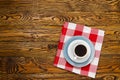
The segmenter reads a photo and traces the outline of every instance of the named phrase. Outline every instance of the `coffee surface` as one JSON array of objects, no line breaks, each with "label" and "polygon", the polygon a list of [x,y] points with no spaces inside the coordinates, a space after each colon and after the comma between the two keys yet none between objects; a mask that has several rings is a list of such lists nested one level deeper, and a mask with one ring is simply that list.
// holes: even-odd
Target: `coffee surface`
[{"label": "coffee surface", "polygon": [[83,45],[80,45],[76,46],[75,50],[75,54],[80,57],[82,57],[86,54],[87,50],[85,46]]}]

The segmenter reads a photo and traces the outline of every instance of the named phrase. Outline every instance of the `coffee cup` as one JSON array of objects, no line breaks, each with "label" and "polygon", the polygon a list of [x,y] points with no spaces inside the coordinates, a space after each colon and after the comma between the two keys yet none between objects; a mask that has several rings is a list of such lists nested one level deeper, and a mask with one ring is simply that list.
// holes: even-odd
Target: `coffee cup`
[{"label": "coffee cup", "polygon": [[[79,63],[87,61],[90,56],[91,50],[89,44],[83,40],[75,40],[70,43],[70,45],[68,46],[68,52],[69,54],[71,53],[71,55],[68,56],[71,58],[71,60],[73,60],[74,62],[78,62]],[[73,54],[73,55],[72,55]]]}]

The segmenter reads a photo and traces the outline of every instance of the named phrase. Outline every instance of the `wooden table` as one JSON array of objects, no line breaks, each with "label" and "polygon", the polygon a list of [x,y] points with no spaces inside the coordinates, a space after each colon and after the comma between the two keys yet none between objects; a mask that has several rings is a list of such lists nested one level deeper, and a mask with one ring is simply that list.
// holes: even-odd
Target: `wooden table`
[{"label": "wooden table", "polygon": [[94,0],[96,1],[90,0],[0,0],[0,80],[55,80],[94,80],[94,79],[87,77],[75,74],[71,72],[57,68],[53,66],[53,61],[56,54],[57,48],[62,26],[62,24],[66,21],[72,22],[85,25],[96,28],[105,30],[105,36],[103,44],[102,49],[99,65],[97,71],[96,80],[120,80],[120,0]]}]

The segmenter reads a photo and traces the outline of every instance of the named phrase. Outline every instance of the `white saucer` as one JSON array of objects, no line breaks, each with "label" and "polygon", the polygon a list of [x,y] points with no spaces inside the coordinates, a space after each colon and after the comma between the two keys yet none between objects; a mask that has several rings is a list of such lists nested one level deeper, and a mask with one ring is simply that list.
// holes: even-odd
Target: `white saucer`
[{"label": "white saucer", "polygon": [[[91,63],[91,62],[94,58],[95,51],[94,46],[90,40],[85,37],[81,36],[75,36],[71,38],[65,43],[63,50],[65,59],[67,60],[67,62],[76,67],[83,67]],[[81,58],[81,61],[79,60],[80,61],[74,60],[72,56],[74,55],[70,53],[73,51],[72,50],[71,49],[73,48],[69,48],[69,49],[68,51],[68,49],[69,45],[72,44],[70,45],[74,44],[72,43],[73,44],[70,43],[76,40],[81,40],[86,42],[85,45],[87,43],[88,44],[87,47],[89,44],[90,50],[90,55],[88,59],[86,60],[82,60]],[[70,50],[72,51],[69,51],[69,50]],[[69,53],[68,54],[68,52],[69,52]],[[73,60],[72,61],[72,59],[73,59]]]}]

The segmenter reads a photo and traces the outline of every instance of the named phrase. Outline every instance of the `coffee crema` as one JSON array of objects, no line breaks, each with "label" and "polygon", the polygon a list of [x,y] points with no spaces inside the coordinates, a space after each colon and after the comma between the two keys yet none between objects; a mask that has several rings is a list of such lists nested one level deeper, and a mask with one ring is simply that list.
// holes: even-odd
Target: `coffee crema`
[{"label": "coffee crema", "polygon": [[75,47],[75,53],[78,57],[82,57],[86,54],[87,50],[85,46],[83,45],[79,45]]}]

